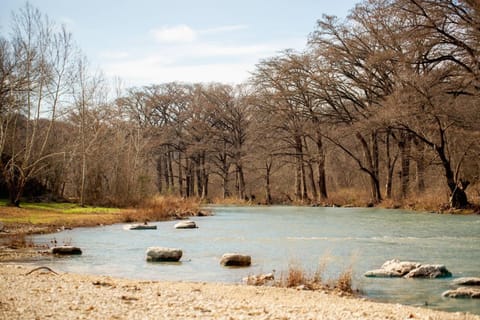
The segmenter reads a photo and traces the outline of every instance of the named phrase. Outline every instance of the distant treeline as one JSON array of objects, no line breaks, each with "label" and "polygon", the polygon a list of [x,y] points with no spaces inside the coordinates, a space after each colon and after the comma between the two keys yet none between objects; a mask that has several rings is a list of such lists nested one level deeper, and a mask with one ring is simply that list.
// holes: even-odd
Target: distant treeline
[{"label": "distant treeline", "polygon": [[74,199],[81,203],[134,204],[155,193],[174,194],[185,197],[245,199],[261,203],[348,203],[360,200],[373,205],[385,201],[408,203],[431,197],[454,208],[463,208],[480,198],[480,6],[477,1],[425,0],[369,0],[358,4],[344,21],[328,15],[320,18],[303,52],[286,51],[260,61],[248,82],[235,86],[218,83],[199,84],[169,83],[126,89],[109,85],[102,75],[89,70],[87,60],[73,44],[71,33],[53,23],[28,4],[13,17],[12,30],[0,38],[0,142],[2,185],[8,192],[11,204],[18,204],[29,181],[36,181],[52,197]]}]

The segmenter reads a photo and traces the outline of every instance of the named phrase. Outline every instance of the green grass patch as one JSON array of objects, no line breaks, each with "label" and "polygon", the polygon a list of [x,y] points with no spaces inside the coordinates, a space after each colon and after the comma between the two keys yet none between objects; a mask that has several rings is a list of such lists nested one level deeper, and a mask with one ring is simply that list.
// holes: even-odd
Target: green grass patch
[{"label": "green grass patch", "polygon": [[116,213],[120,211],[121,210],[117,208],[101,207],[82,207],[79,206],[71,208],[62,210],[63,213],[72,214],[79,214],[83,213],[87,214],[98,213]]},{"label": "green grass patch", "polygon": [[[27,209],[38,210],[50,211],[67,214],[77,214],[110,213],[115,213],[121,210],[117,208],[106,207],[86,206],[81,206],[77,204],[71,203],[58,203],[54,202],[42,203],[32,203],[24,202],[20,204],[21,208]],[[7,206],[8,200],[4,199],[0,199],[0,206]]]}]

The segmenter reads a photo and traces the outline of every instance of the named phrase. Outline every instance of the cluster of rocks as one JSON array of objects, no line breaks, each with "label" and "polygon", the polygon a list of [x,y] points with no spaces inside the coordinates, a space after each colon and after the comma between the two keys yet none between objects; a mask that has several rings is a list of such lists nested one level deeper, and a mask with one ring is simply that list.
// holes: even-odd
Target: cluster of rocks
[{"label": "cluster of rocks", "polygon": [[[178,248],[158,247],[149,247],[146,251],[146,260],[150,262],[179,262],[183,254],[182,250]],[[221,257],[220,262],[221,266],[234,267],[246,267],[251,265],[251,256],[238,253],[226,253]]]},{"label": "cluster of rocks", "polygon": [[[146,260],[150,262],[179,262],[183,254],[183,250],[178,248],[158,247],[149,247],[146,251]],[[238,253],[226,253],[220,258],[220,263],[222,266],[245,267],[251,265],[251,256],[245,255]],[[193,221],[189,220],[185,220],[177,223],[174,226],[175,229],[194,229],[198,228],[197,224]]]},{"label": "cluster of rocks", "polygon": [[480,299],[480,278],[472,277],[466,277],[464,278],[459,278],[453,281],[452,284],[459,287],[455,289],[445,291],[442,295],[443,297],[458,298],[475,298]]},{"label": "cluster of rocks", "polygon": [[364,276],[369,277],[393,277],[416,278],[443,278],[452,276],[451,272],[443,265],[433,264],[423,264],[415,262],[405,261],[401,261],[397,259],[393,259],[385,262],[379,269],[372,270],[365,273]]},{"label": "cluster of rocks", "polygon": [[[365,273],[364,276],[369,277],[392,277],[415,278],[444,278],[451,277],[452,273],[443,265],[435,264],[423,264],[415,262],[405,261],[401,261],[397,259],[393,259],[385,262],[380,269],[371,270]],[[461,287],[443,292],[442,296],[453,298],[480,298],[480,278],[460,278],[453,281],[452,285]]]}]

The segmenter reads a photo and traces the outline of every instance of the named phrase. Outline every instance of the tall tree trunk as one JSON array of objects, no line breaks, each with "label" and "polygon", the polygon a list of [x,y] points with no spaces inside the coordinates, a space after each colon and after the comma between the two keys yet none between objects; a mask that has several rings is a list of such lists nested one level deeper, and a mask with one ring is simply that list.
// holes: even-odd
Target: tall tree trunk
[{"label": "tall tree trunk", "polygon": [[195,194],[197,197],[201,197],[201,195],[203,188],[203,184],[201,162],[201,155],[197,155],[195,158],[195,167],[196,187]]},{"label": "tall tree trunk", "polygon": [[303,157],[303,149],[302,140],[300,136],[295,136],[295,157],[296,173],[295,182],[296,196],[297,200],[304,201],[307,197],[306,178]]},{"label": "tall tree trunk", "polygon": [[302,183],[301,174],[301,168],[299,164],[299,158],[297,155],[295,158],[295,198],[300,201],[302,193],[301,190],[301,181]]},{"label": "tall tree trunk", "polygon": [[272,203],[271,189],[270,182],[270,178],[272,165],[267,161],[265,167],[266,171],[265,172],[265,200],[267,205]]},{"label": "tall tree trunk", "polygon": [[182,197],[184,196],[183,185],[183,176],[182,157],[182,153],[180,152],[178,152],[178,184],[179,188],[178,193],[179,191],[179,196]]},{"label": "tall tree trunk", "polygon": [[392,164],[391,154],[390,149],[390,133],[391,132],[387,131],[386,136],[386,141],[385,145],[386,149],[387,172],[386,191],[386,198],[391,200],[392,196],[392,187],[393,173],[394,167]]},{"label": "tall tree trunk", "polygon": [[163,193],[163,183],[162,179],[163,173],[162,167],[163,169],[162,157],[160,154],[157,158],[156,168],[157,176],[157,185],[158,191],[160,194]]},{"label": "tall tree trunk", "polygon": [[391,150],[391,141],[390,139],[392,135],[392,133],[389,129],[386,134],[386,141],[385,145],[386,149],[387,173],[386,188],[386,197],[387,199],[391,199],[393,195],[393,181],[396,163],[398,158],[398,152],[393,156],[392,157]]},{"label": "tall tree trunk", "polygon": [[413,141],[417,151],[417,155],[415,160],[416,166],[416,188],[418,193],[423,193],[425,190],[425,171],[426,167],[425,160],[425,156],[424,151],[425,145],[421,144],[418,140],[419,139],[414,139],[414,141]]},{"label": "tall tree trunk", "polygon": [[302,201],[307,200],[308,198],[308,194],[306,177],[305,166],[304,162],[303,153],[302,153],[300,158],[301,168],[302,187],[302,198],[301,196]]},{"label": "tall tree trunk", "polygon": [[205,163],[205,152],[203,156],[202,171],[203,184],[202,195],[202,199],[204,199],[208,197],[209,176],[207,170]]},{"label": "tall tree trunk", "polygon": [[465,208],[469,205],[468,201],[467,196],[465,191],[470,183],[467,181],[462,180],[458,181],[455,180],[455,176],[451,166],[451,164],[446,155],[445,150],[444,143],[440,147],[436,146],[435,148],[443,166],[448,186],[451,192],[450,199],[450,207],[459,209]]},{"label": "tall tree trunk", "polygon": [[82,162],[81,177],[80,196],[80,206],[82,206],[83,207],[85,203],[85,193],[86,175],[86,151],[82,152]]},{"label": "tall tree trunk", "polygon": [[168,166],[168,158],[166,153],[162,153],[162,171],[164,175],[164,180],[166,188],[166,192],[170,192],[170,182]]},{"label": "tall tree trunk", "polygon": [[170,185],[172,190],[175,188],[174,177],[173,171],[173,167],[172,163],[173,161],[172,152],[170,151],[169,150],[167,154],[168,164],[168,169],[170,181]]},{"label": "tall tree trunk", "polygon": [[[308,182],[312,189],[312,197],[316,202],[318,199],[318,195],[317,186],[315,180],[315,173],[313,168],[312,161],[309,159],[305,164],[307,168],[308,172],[308,174],[306,173],[307,176],[305,180],[309,179],[308,180]],[[303,144],[305,147],[305,154],[311,155],[310,154],[310,150],[309,152],[307,141],[305,137],[303,139]],[[306,194],[308,187],[307,189],[305,184],[305,192]],[[307,193],[306,198],[308,198],[308,194]]]},{"label": "tall tree trunk", "polygon": [[20,206],[20,198],[23,193],[23,190],[25,186],[25,180],[21,177],[19,172],[15,169],[11,169],[6,172],[4,170],[4,176],[7,184],[9,197],[9,201],[8,205],[18,207]]},{"label": "tall tree trunk", "polygon": [[245,199],[245,182],[243,168],[241,165],[237,164],[238,185],[238,193],[239,199]]},{"label": "tall tree trunk", "polygon": [[318,183],[319,189],[320,201],[324,201],[328,198],[326,182],[325,157],[325,153],[323,145],[322,137],[320,133],[318,133],[316,139],[318,158]]},{"label": "tall tree trunk", "polygon": [[375,203],[379,203],[382,199],[380,191],[380,187],[378,165],[378,147],[376,135],[376,132],[372,133],[371,137],[372,147],[372,154],[367,142],[361,134],[357,132],[356,137],[360,141],[364,154],[365,160],[367,164],[367,167],[361,165],[361,170],[365,172],[369,175],[372,201]]},{"label": "tall tree trunk", "polygon": [[409,186],[410,178],[410,153],[411,139],[410,135],[406,134],[407,133],[402,133],[401,139],[399,143],[400,156],[401,160],[401,198],[406,199],[408,195]]}]

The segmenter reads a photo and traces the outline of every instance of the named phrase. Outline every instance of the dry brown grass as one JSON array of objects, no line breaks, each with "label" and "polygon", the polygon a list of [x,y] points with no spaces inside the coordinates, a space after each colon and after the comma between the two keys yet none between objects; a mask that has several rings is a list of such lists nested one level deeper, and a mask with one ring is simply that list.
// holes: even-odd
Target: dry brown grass
[{"label": "dry brown grass", "polygon": [[330,279],[325,280],[323,276],[329,257],[323,257],[320,261],[317,271],[311,272],[306,271],[302,266],[297,263],[291,263],[286,273],[282,274],[279,279],[274,282],[274,286],[300,289],[305,290],[321,290],[340,294],[341,295],[352,295],[354,292],[352,285],[352,269],[348,268],[341,273],[338,278]]},{"label": "dry brown grass", "polygon": [[183,198],[172,196],[162,196],[158,195],[148,199],[137,208],[133,209],[127,210],[124,216],[123,222],[147,221],[160,221],[174,219],[182,219],[191,216],[208,215],[208,212],[203,211],[200,209],[201,201],[196,198]]},{"label": "dry brown grass", "polygon": [[343,189],[329,192],[327,200],[322,205],[334,206],[332,205],[339,206],[365,207],[370,203],[370,194],[366,191],[354,189],[348,188],[350,189]]},{"label": "dry brown grass", "polygon": [[212,204],[229,205],[238,205],[247,206],[252,205],[257,203],[251,203],[253,202],[247,200],[236,198],[238,197],[229,197],[225,198],[217,197],[215,198],[213,198],[211,202]]},{"label": "dry brown grass", "polygon": [[341,273],[337,279],[336,278],[334,284],[333,288],[338,291],[342,293],[353,294],[352,279],[352,269],[350,268]]},{"label": "dry brown grass", "polygon": [[5,246],[11,249],[29,248],[33,248],[35,246],[32,240],[29,238],[24,233],[21,233],[17,234],[11,234],[1,239],[1,245]]}]

